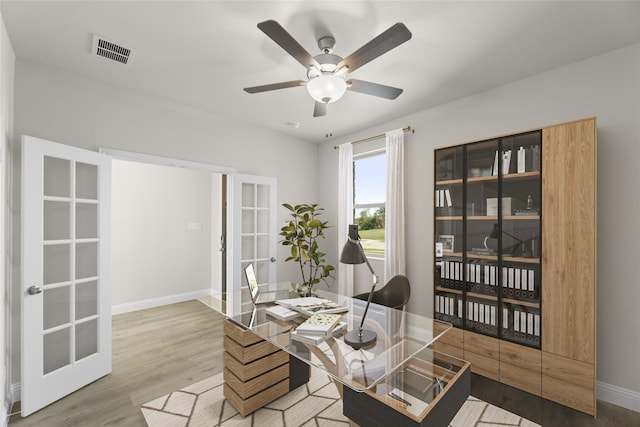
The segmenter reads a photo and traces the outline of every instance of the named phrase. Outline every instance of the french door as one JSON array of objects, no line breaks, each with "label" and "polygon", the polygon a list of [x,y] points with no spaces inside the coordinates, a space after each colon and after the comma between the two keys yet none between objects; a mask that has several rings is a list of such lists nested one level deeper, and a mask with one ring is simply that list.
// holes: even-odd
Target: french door
[{"label": "french door", "polygon": [[26,416],[111,372],[110,238],[110,158],[102,154],[23,135],[22,142],[22,237],[21,290],[22,294],[21,319],[21,372],[22,416]]},{"label": "french door", "polygon": [[228,217],[231,240],[229,251],[231,255],[227,271],[227,288],[229,292],[227,300],[227,314],[237,313],[240,308],[241,301],[233,298],[240,293],[232,291],[242,289],[246,284],[243,271],[249,263],[253,263],[258,283],[275,283],[276,277],[276,251],[278,230],[277,225],[277,215],[276,178],[270,177],[236,174],[230,174],[229,179],[229,190],[231,211]]}]

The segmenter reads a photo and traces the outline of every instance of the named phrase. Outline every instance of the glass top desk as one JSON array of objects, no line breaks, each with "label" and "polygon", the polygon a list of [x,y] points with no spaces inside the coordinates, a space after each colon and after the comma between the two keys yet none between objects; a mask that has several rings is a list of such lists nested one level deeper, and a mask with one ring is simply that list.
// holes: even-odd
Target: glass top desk
[{"label": "glass top desk", "polygon": [[[375,343],[367,347],[355,350],[343,341],[345,330],[317,345],[304,343],[291,338],[291,331],[306,318],[303,316],[287,321],[278,320],[266,314],[265,310],[269,305],[259,305],[255,308],[245,290],[227,294],[227,316],[232,322],[245,328],[305,363],[326,373],[338,386],[343,385],[358,392],[369,390],[382,382],[419,353],[426,349],[451,328],[451,324],[372,303],[369,308],[364,324],[365,328],[375,331],[378,337]],[[347,322],[347,330],[357,330],[367,302],[333,293],[317,290],[316,295],[345,305],[349,310],[342,314],[342,321]]]}]

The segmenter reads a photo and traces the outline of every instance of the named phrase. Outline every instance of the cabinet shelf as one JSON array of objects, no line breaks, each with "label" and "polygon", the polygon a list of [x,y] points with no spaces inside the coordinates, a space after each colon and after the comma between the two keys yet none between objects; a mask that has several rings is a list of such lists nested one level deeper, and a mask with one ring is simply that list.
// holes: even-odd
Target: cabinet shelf
[{"label": "cabinet shelf", "polygon": [[517,305],[531,307],[536,308],[540,308],[540,304],[539,303],[521,300],[503,298],[502,301],[503,303]]},{"label": "cabinet shelf", "polygon": [[469,183],[481,182],[496,181],[497,183],[498,177],[499,176],[489,175],[491,176],[472,177],[468,178],[467,181]]},{"label": "cabinet shelf", "polygon": [[513,220],[517,221],[528,220],[540,220],[540,216],[538,215],[508,215],[506,216],[502,216],[503,220]]},{"label": "cabinet shelf", "polygon": [[476,298],[489,300],[493,301],[497,301],[499,299],[495,296],[494,296],[486,294],[470,292],[468,292],[466,293],[467,297],[471,297]]},{"label": "cabinet shelf", "polygon": [[440,286],[436,286],[436,291],[443,292],[452,293],[462,295],[463,292],[461,290],[450,288]]},{"label": "cabinet shelf", "polygon": [[467,258],[474,259],[480,259],[497,261],[498,260],[498,256],[496,255],[478,254],[470,252],[467,253]]},{"label": "cabinet shelf", "polygon": [[516,173],[504,175],[503,175],[502,179],[505,180],[514,180],[535,179],[539,179],[540,177],[540,172],[538,171],[530,171],[532,172]]},{"label": "cabinet shelf", "polygon": [[509,262],[516,262],[523,263],[536,264],[540,264],[540,258],[520,257],[504,256],[502,261]]},{"label": "cabinet shelf", "polygon": [[498,220],[498,217],[496,216],[482,215],[484,216],[475,215],[477,216],[469,216],[468,215],[467,220],[472,221],[472,220],[487,221],[492,221],[494,222]]},{"label": "cabinet shelf", "polygon": [[436,186],[453,185],[460,185],[464,182],[463,181],[462,179],[454,179],[450,180],[446,180],[436,181],[435,184]]},{"label": "cabinet shelf", "polygon": [[462,221],[463,217],[461,216],[436,216],[435,219],[439,221]]}]

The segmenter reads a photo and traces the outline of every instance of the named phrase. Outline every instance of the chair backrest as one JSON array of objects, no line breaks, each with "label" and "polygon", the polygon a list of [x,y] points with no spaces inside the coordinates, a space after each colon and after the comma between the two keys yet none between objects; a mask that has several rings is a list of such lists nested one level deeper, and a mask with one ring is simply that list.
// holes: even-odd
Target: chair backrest
[{"label": "chair backrest", "polygon": [[[403,275],[396,275],[389,280],[381,289],[375,291],[372,298],[372,302],[389,307],[397,309],[403,309],[410,297],[411,292],[408,278]],[[369,295],[368,293],[362,293],[353,297],[360,299],[367,300]]]}]

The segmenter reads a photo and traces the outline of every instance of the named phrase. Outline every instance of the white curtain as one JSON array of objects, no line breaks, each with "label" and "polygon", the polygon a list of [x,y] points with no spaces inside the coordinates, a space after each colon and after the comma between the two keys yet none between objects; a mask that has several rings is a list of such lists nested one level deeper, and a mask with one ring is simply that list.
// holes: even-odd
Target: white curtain
[{"label": "white curtain", "polygon": [[[338,215],[338,256],[340,256],[343,247],[347,240],[348,232],[348,226],[353,223],[353,205],[354,201],[353,192],[353,151],[351,143],[346,143],[339,146],[339,175],[338,206],[339,210]],[[353,265],[350,265],[338,263],[338,280],[339,286],[338,293],[342,295],[352,296],[354,293],[354,284]]]},{"label": "white curtain", "polygon": [[386,133],[386,144],[387,166],[385,212],[385,248],[384,283],[388,282],[392,277],[398,274],[405,274],[406,270],[405,239],[404,196],[404,132],[401,128]]}]

